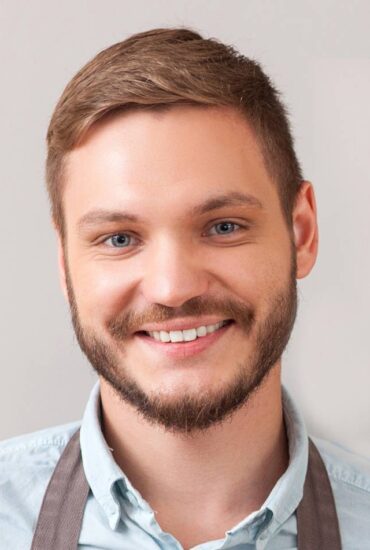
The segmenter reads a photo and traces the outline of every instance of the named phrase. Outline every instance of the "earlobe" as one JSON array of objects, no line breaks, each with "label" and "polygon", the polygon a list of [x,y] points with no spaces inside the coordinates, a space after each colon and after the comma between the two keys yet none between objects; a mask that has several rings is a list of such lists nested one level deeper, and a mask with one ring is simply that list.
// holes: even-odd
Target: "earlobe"
[{"label": "earlobe", "polygon": [[317,215],[315,196],[312,184],[305,180],[301,185],[297,195],[293,212],[293,225],[294,241],[296,250],[297,266],[297,272],[296,276],[298,279],[303,278],[309,274],[313,267],[316,261],[318,250],[318,238]]}]

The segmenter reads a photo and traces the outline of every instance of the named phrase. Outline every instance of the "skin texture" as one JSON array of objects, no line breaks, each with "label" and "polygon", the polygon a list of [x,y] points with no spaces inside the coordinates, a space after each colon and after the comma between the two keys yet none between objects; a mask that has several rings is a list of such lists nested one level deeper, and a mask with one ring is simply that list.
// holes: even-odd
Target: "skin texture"
[{"label": "skin texture", "polygon": [[[226,107],[198,108],[179,106],[165,113],[130,112],[97,123],[78,147],[68,154],[67,180],[63,200],[67,232],[65,244],[59,238],[59,259],[62,287],[71,307],[72,318],[78,341],[101,379],[102,429],[113,456],[145,499],[150,503],[162,528],[177,537],[185,548],[220,537],[250,512],[258,509],[288,465],[289,458],[281,404],[280,359],[294,323],[296,307],[295,279],[308,275],[317,256],[317,223],[313,188],[309,182],[302,182],[294,210],[292,232],[288,229],[282,213],[277,190],[265,168],[260,149],[249,126],[239,114]],[[207,315],[237,321],[213,345],[193,357],[170,358],[140,342],[134,334],[144,323]],[[232,192],[247,193],[263,205],[230,205],[202,214],[190,214],[191,209],[211,197]],[[143,219],[139,222],[117,220],[79,225],[82,218],[95,209],[130,212]],[[113,247],[112,235],[125,235],[123,247]],[[225,230],[221,231],[222,222],[232,222]]]}]

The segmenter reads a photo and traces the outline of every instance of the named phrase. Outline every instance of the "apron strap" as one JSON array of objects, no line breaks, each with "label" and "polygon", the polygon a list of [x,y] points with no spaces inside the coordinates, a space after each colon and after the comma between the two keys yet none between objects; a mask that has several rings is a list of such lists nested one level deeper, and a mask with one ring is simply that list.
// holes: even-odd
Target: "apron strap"
[{"label": "apron strap", "polygon": [[329,550],[341,550],[341,542],[339,525],[334,498],[330,482],[325,465],[317,448],[309,437],[309,458],[308,462],[309,466],[307,472],[304,485],[304,495],[297,509],[298,543],[298,550],[322,549]]},{"label": "apron strap", "polygon": [[37,525],[32,544],[31,550],[44,550],[48,549],[59,550],[76,550],[78,543],[84,511],[89,490],[89,486],[84,473],[80,448],[80,427],[69,441],[62,454],[53,473],[44,496]]},{"label": "apron strap", "polygon": [[[79,428],[69,441],[60,458],[48,485],[42,504],[32,544],[31,550],[43,550],[51,548],[55,550],[77,550],[79,538],[89,487],[83,468],[80,446]],[[333,494],[325,465],[313,441],[309,437],[309,455],[307,472],[304,487],[303,497],[297,509],[298,550],[341,550],[341,545],[339,525]]]}]

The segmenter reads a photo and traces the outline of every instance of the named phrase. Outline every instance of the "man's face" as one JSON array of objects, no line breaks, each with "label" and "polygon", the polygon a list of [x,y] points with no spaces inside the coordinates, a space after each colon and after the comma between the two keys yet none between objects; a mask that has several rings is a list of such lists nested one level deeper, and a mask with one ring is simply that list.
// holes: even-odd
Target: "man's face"
[{"label": "man's face", "polygon": [[[187,432],[208,427],[223,420],[243,405],[265,379],[273,367],[277,367],[293,326],[296,312],[296,265],[295,250],[281,210],[277,189],[266,172],[260,150],[251,130],[241,115],[228,108],[200,108],[181,106],[164,113],[138,111],[117,115],[95,125],[81,145],[69,153],[66,185],[63,200],[67,232],[62,267],[75,330],[80,345],[103,382],[109,384],[120,398],[134,407],[150,422],[158,423],[170,430]],[[184,335],[197,340],[177,343],[157,341],[145,331],[167,328],[161,335],[166,339],[170,330],[189,329]],[[213,324],[227,320],[233,322],[211,333]]]}]

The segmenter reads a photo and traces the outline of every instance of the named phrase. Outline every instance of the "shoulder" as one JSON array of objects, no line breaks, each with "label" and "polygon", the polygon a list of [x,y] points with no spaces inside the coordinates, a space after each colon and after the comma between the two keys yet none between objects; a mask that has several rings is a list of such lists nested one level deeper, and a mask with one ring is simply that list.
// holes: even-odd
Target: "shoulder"
[{"label": "shoulder", "polygon": [[370,458],[359,455],[340,445],[320,438],[311,437],[318,448],[327,468],[331,481],[339,483],[344,486],[350,487],[362,494],[370,496]]},{"label": "shoulder", "polygon": [[81,420],[73,422],[51,427],[5,439],[0,441],[0,461],[3,462],[11,461],[11,457],[15,457],[21,460],[36,453],[37,454],[42,453],[47,454],[52,449],[64,448],[74,433],[81,426]]},{"label": "shoulder", "polygon": [[40,430],[0,441],[0,531],[2,535],[2,540],[7,543],[6,547],[29,548],[45,491],[57,462],[69,440],[81,425],[81,420],[70,423]]},{"label": "shoulder", "polygon": [[363,541],[370,541],[370,459],[354,453],[342,446],[316,437],[311,437],[318,449],[326,467],[334,495],[343,542],[343,548],[360,548]]}]

